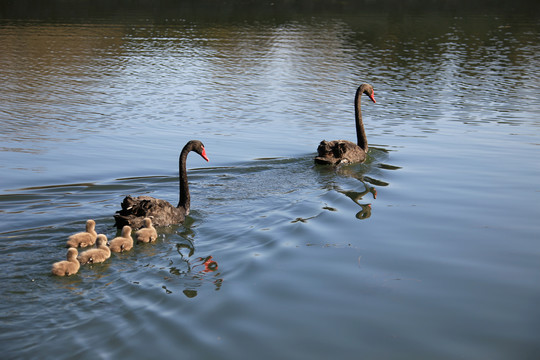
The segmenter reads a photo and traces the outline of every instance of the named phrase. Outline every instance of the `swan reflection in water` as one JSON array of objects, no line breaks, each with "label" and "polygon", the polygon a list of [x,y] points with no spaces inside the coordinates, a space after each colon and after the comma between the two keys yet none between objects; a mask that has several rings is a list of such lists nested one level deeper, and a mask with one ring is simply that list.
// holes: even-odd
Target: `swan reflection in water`
[{"label": "swan reflection in water", "polygon": [[372,210],[371,203],[362,201],[367,194],[372,193],[373,199],[377,199],[377,191],[376,187],[386,187],[390,183],[364,175],[367,172],[373,172],[377,173],[378,169],[389,170],[397,170],[401,167],[385,164],[375,160],[375,158],[382,158],[389,152],[385,148],[372,147],[376,155],[368,158],[366,162],[362,164],[346,165],[344,166],[340,165],[332,167],[330,170],[324,170],[324,167],[317,168],[326,172],[331,171],[348,178],[352,178],[358,180],[363,188],[361,191],[353,190],[345,190],[338,185],[332,183],[328,184],[327,188],[340,192],[348,197],[361,207],[361,210],[354,216],[358,219],[362,220],[370,218]]},{"label": "swan reflection in water", "polygon": [[[187,277],[190,284],[183,291],[184,295],[190,298],[196,297],[198,293],[193,287],[200,287],[207,277],[208,275],[213,274],[214,280],[212,281],[215,287],[215,291],[220,289],[224,279],[217,277],[221,274],[218,271],[218,263],[211,255],[203,257],[192,258],[195,252],[195,247],[191,240],[187,239],[187,243],[176,243],[176,249],[180,256],[181,260],[186,266],[185,268],[181,269],[181,267],[175,266],[171,266],[169,269],[169,273],[174,275]],[[164,286],[162,288],[169,294],[173,292]],[[170,265],[174,265],[172,259]]]},{"label": "swan reflection in water", "polygon": [[356,204],[360,206],[362,210],[356,214],[356,218],[362,220],[369,218],[371,215],[372,208],[371,207],[371,203],[360,203],[360,202],[366,194],[370,193],[373,195],[373,199],[376,199],[377,191],[375,187],[368,185],[365,181],[360,180],[364,186],[365,190],[360,192],[354,191],[346,191],[339,188],[339,186],[335,185],[334,189],[352,199]]},{"label": "swan reflection in water", "polygon": [[204,258],[201,257],[197,258],[197,261],[203,261],[201,262],[203,263],[192,266],[195,267],[200,266],[204,266],[204,270],[199,270],[205,273],[207,273],[216,271],[218,269],[218,265],[216,261],[214,261],[212,256],[208,256]]}]

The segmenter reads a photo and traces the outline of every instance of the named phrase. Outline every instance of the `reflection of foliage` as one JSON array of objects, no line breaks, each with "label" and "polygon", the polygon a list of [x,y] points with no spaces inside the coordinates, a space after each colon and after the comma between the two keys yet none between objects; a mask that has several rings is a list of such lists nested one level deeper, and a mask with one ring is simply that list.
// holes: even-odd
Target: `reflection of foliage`
[{"label": "reflection of foliage", "polygon": [[540,8],[536,0],[521,0],[508,1],[478,0],[465,4],[461,1],[449,0],[418,0],[396,1],[352,0],[277,0],[269,1],[247,0],[232,0],[216,2],[215,0],[187,0],[182,1],[172,0],[149,1],[101,0],[80,0],[65,6],[65,0],[52,0],[45,2],[38,0],[5,1],[1,9],[5,16],[12,18],[53,19],[58,18],[86,18],[91,17],[103,19],[116,19],[125,17],[125,14],[133,14],[133,18],[151,19],[158,24],[172,18],[205,20],[216,22],[243,19],[284,21],[301,16],[307,17],[329,15],[334,17],[338,14],[361,14],[368,19],[377,15],[386,14],[393,16],[418,16],[427,14],[438,19],[442,15],[477,15],[480,10],[484,16],[496,13],[507,13],[536,14]]}]

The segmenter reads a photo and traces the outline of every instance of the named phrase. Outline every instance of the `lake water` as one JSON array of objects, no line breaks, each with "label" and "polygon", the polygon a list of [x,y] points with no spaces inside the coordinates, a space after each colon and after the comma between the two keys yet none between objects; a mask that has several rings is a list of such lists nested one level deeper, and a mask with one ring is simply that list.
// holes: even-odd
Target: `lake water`
[{"label": "lake water", "polygon": [[[190,2],[149,6],[149,2],[81,2],[80,8],[66,8],[60,0],[52,6],[38,6],[30,1],[2,7],[0,26],[0,153],[0,346],[3,358],[106,359],[118,358],[257,359],[540,359],[540,17],[536,1],[472,8],[464,1],[426,8],[422,1],[337,3],[280,1],[270,4]],[[189,139],[203,140],[210,163],[192,153],[188,159],[192,212],[184,224],[160,229],[158,241],[112,257],[103,264],[82,267],[77,275],[61,278],[50,275],[51,263],[65,259],[67,236],[83,230],[86,219],[95,219],[98,232],[115,237],[114,214],[125,194],[149,195],[178,202],[178,152]],[[355,141],[353,95],[362,81],[374,85],[376,104],[363,100],[363,112],[370,149],[366,163],[338,167],[314,166],[313,159],[320,140],[346,139]],[[201,259],[212,255],[218,270],[207,272]]]}]

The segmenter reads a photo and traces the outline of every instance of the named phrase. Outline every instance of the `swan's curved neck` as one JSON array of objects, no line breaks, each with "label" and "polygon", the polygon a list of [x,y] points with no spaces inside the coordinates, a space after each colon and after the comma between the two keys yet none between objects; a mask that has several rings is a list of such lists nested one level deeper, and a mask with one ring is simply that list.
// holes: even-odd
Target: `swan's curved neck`
[{"label": "swan's curved neck", "polygon": [[190,198],[186,167],[186,162],[187,156],[191,149],[186,147],[184,147],[181,152],[179,159],[179,202],[176,208],[184,208],[187,216],[189,214],[190,204]]},{"label": "swan's curved neck", "polygon": [[368,146],[367,137],[365,132],[362,118],[361,107],[361,97],[365,89],[362,85],[357,90],[355,98],[355,118],[357,138],[357,145],[361,148],[366,152],[368,151]]}]

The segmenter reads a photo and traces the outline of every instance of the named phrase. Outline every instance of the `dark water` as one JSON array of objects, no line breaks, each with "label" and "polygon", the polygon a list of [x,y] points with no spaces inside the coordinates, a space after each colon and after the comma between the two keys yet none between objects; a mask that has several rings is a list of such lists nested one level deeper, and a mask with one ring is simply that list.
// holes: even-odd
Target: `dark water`
[{"label": "dark water", "polygon": [[[536,359],[540,357],[540,44],[540,19],[536,2],[481,2],[473,7],[464,2],[333,2],[217,3],[187,2],[174,6],[169,2],[94,2],[71,8],[59,1],[48,7],[27,1],[0,6],[0,79],[0,174],[0,347],[4,358],[198,358],[324,359],[333,358],[398,359]],[[185,224],[161,229],[157,243],[136,246],[131,252],[113,256],[103,264],[82,267],[77,275],[61,279],[50,275],[51,263],[64,259],[66,237],[83,229],[86,219],[96,219],[98,232],[114,237],[113,216],[125,194],[147,194],[177,202],[177,156],[188,139],[202,139],[211,162],[207,163],[194,154],[187,158],[193,209]],[[353,94],[361,81],[373,84],[377,103],[362,103],[370,149],[367,163],[333,168],[314,165],[312,159],[320,139],[354,139]],[[205,271],[202,259],[211,256],[219,264],[216,271]]]}]

